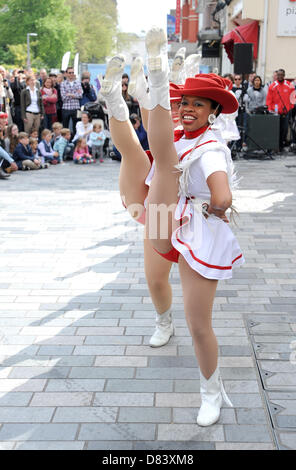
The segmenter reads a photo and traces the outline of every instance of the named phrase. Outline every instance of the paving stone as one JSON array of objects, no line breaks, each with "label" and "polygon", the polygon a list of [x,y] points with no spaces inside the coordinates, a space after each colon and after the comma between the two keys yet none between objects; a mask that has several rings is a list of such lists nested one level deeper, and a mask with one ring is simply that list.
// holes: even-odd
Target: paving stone
[{"label": "paving stone", "polygon": [[20,424],[5,423],[0,430],[0,439],[4,439],[8,441],[18,441],[22,438],[28,441],[45,441],[45,439],[49,441],[70,441],[74,440],[79,426],[75,424],[47,423],[43,424],[32,423]]},{"label": "paving stone", "polygon": [[14,450],[67,450],[83,450],[85,443],[82,441],[79,442],[75,441],[64,441],[60,442],[52,441],[34,441],[32,442],[17,442],[15,446]]},{"label": "paving stone", "polygon": [[194,424],[159,424],[158,429],[158,440],[171,441],[185,441],[189,440],[202,442],[203,441],[224,441],[223,425],[215,424],[211,426],[203,428]]},{"label": "paving stone", "polygon": [[33,408],[27,407],[23,407],[19,406],[14,408],[13,406],[8,407],[0,406],[0,421],[3,423],[43,423],[50,422],[54,412],[54,408],[49,406],[40,408],[39,407]]},{"label": "paving stone", "polygon": [[116,367],[108,368],[110,367],[73,367],[69,374],[69,378],[85,378],[89,379],[104,378],[130,378],[134,377],[134,368],[129,368],[125,367],[120,368]]},{"label": "paving stone", "polygon": [[109,392],[107,393],[104,392],[100,393],[96,393],[93,403],[94,406],[144,406],[142,407],[149,406],[153,406],[154,397],[153,393],[129,393],[127,392],[123,394],[120,391],[119,393],[115,392]]},{"label": "paving stone", "polygon": [[78,440],[94,441],[95,439],[98,440],[101,438],[105,441],[107,440],[122,441],[129,441],[154,440],[155,436],[155,425],[149,423],[144,425],[136,423],[115,423],[110,424],[94,423],[88,424],[82,424],[81,427],[78,438]]},{"label": "paving stone", "polygon": [[173,392],[173,381],[169,380],[148,380],[132,379],[126,380],[108,379],[107,384],[104,391],[129,392]]},{"label": "paving stone", "polygon": [[32,396],[32,393],[26,392],[11,392],[7,393],[0,393],[0,409],[2,406],[7,407],[9,406],[14,407],[12,406],[20,407],[27,406],[29,403]]},{"label": "paving stone", "polygon": [[44,389],[46,383],[46,379],[35,379],[33,378],[28,380],[26,379],[13,379],[9,378],[11,379],[0,379],[0,392],[11,392],[11,393],[16,389],[19,391],[16,393],[23,392],[36,391],[40,391]]},{"label": "paving stone", "polygon": [[[173,408],[173,422],[177,424],[179,423],[183,423],[196,424],[196,420],[198,412],[198,408]],[[222,408],[219,420],[216,424],[235,424],[237,423],[234,409],[226,408]]]},{"label": "paving stone", "polygon": [[105,379],[78,379],[68,378],[66,379],[49,379],[47,383],[45,391],[48,392],[78,392],[82,391],[87,392],[96,392],[104,390],[105,383]]},{"label": "paving stone", "polygon": [[276,450],[276,448],[274,444],[260,443],[253,443],[238,442],[240,443],[234,442],[217,442],[216,445],[216,450],[237,450],[241,451],[246,450]]},{"label": "paving stone", "polygon": [[147,366],[149,360],[145,357],[141,357],[131,356],[130,357],[124,356],[101,356],[103,357],[98,357],[96,358],[94,366],[117,367],[123,366],[124,367],[143,367]]},{"label": "paving stone", "polygon": [[146,451],[153,450],[165,450],[163,451],[170,450],[184,451],[193,450],[215,450],[214,443],[210,442],[178,441],[171,441],[173,442],[166,441],[162,441],[158,440],[156,441],[140,442],[135,442],[133,449],[136,450],[142,450]]},{"label": "paving stone", "polygon": [[197,368],[181,368],[176,367],[172,368],[137,368],[136,374],[136,378],[143,379],[183,379],[183,380],[187,379],[191,379],[195,377],[199,380],[199,374]]},{"label": "paving stone", "polygon": [[259,424],[253,425],[238,424],[238,425],[229,424],[224,426],[226,441],[237,442],[256,442],[254,443],[263,442],[271,442],[271,436],[269,432],[268,426]]},{"label": "paving stone", "polygon": [[279,432],[277,433],[281,444],[290,450],[295,450],[296,448],[296,433],[294,432],[288,432],[282,431],[284,432]]},{"label": "paving stone", "polygon": [[247,408],[243,409],[240,409],[236,410],[237,422],[239,424],[255,425],[260,424],[267,424],[267,416],[264,410],[258,409],[252,409]]},{"label": "paving stone", "polygon": [[117,407],[97,407],[93,406],[89,407],[83,406],[76,407],[66,406],[58,407],[54,416],[53,422],[70,423],[92,422],[99,423],[99,422],[106,423],[114,423],[116,420],[118,409]]},{"label": "paving stone", "polygon": [[128,407],[121,407],[119,413],[118,422],[134,423],[138,422],[143,423],[167,423],[171,422],[171,409],[167,408],[135,407],[134,408]]},{"label": "paving stone", "polygon": [[134,447],[132,442],[120,441],[88,441],[87,446],[87,450],[93,450],[91,451],[98,450],[105,450],[103,451],[110,450],[117,450],[115,451],[124,450],[130,450]]},{"label": "paving stone", "polygon": [[36,392],[33,397],[30,404],[31,407],[38,406],[86,406],[90,405],[92,400],[93,394],[90,392],[80,392],[41,392],[43,393]]}]

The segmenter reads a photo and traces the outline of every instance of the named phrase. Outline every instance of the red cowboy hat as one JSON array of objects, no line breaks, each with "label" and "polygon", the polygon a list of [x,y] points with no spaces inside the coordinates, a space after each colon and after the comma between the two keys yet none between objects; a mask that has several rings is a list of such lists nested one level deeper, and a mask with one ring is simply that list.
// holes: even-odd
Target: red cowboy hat
[{"label": "red cowboy hat", "polygon": [[180,97],[179,91],[183,89],[183,85],[177,85],[173,83],[170,83],[169,88],[170,97],[170,101],[180,101],[181,99],[181,95]]},{"label": "red cowboy hat", "polygon": [[199,74],[192,78],[187,78],[185,83],[181,90],[174,92],[180,96],[197,96],[213,100],[219,103],[222,107],[222,113],[229,114],[234,113],[238,108],[238,103],[234,94],[228,90],[229,87],[228,80],[221,77],[215,74]]}]

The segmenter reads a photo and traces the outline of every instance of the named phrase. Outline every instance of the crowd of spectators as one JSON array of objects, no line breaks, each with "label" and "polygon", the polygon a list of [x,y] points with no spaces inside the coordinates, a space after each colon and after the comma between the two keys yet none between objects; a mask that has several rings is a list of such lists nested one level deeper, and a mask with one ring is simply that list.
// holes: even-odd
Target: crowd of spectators
[{"label": "crowd of spectators", "polygon": [[[75,163],[84,164],[99,162],[103,163],[105,155],[109,155],[109,125],[106,107],[99,94],[90,82],[90,75],[89,71],[84,71],[79,81],[74,72],[74,68],[69,66],[66,71],[59,73],[49,73],[42,68],[37,75],[31,70],[16,69],[10,72],[0,65],[0,179],[8,179],[10,174],[18,170],[27,170],[48,169],[52,165],[63,164],[67,160],[71,160]],[[137,101],[127,93],[129,76],[125,73],[122,78],[122,93],[130,111],[131,120],[144,148],[148,148],[147,135],[141,123],[139,107]],[[114,146],[110,156],[116,161],[122,158]]]},{"label": "crowd of spectators", "polygon": [[248,127],[248,114],[262,114],[273,113],[279,115],[280,119],[279,148],[281,152],[289,143],[295,146],[296,142],[296,129],[295,116],[296,112],[295,103],[295,93],[296,81],[289,81],[285,79],[285,70],[279,69],[274,71],[272,80],[264,85],[260,76],[253,72],[249,75],[248,80],[243,80],[242,75],[236,74],[234,76],[227,74],[233,83],[232,91],[234,92],[239,104],[238,116],[236,117],[237,124],[241,132],[241,138],[237,143],[240,148],[246,148],[245,137]]}]

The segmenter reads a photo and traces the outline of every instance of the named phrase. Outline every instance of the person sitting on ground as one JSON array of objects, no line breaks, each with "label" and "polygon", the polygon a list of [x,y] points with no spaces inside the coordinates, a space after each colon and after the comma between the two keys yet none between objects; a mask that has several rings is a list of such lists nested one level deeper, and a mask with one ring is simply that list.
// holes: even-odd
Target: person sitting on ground
[{"label": "person sitting on ground", "polygon": [[89,139],[89,145],[91,148],[92,152],[92,156],[95,158],[99,157],[100,162],[104,162],[103,155],[103,148],[106,137],[104,132],[103,132],[101,123],[95,123],[93,127],[93,132],[91,132]]},{"label": "person sitting on ground", "polygon": [[61,123],[59,122],[55,122],[54,124],[53,122],[52,128],[53,132],[51,142],[52,147],[53,147],[55,143],[61,136],[61,131],[63,127]]},{"label": "person sitting on ground", "polygon": [[88,141],[90,133],[91,133],[93,129],[92,118],[91,114],[87,111],[83,111],[81,115],[81,121],[77,122],[76,129],[76,133],[74,137],[72,142],[75,143],[75,141],[79,138],[83,137],[84,138]]},{"label": "person sitting on ground", "polygon": [[5,148],[6,152],[12,155],[18,143],[18,128],[16,124],[12,124],[7,127],[7,131],[6,136],[4,140],[5,144]]},{"label": "person sitting on ground", "polygon": [[93,159],[91,155],[90,155],[86,140],[85,138],[78,138],[73,157],[74,163],[79,164],[86,164],[95,163],[96,161],[94,157]]},{"label": "person sitting on ground", "polygon": [[29,135],[30,138],[38,139],[39,142],[39,134],[37,130],[34,130],[30,132]]},{"label": "person sitting on ground", "polygon": [[18,136],[18,140],[19,142],[15,149],[13,154],[13,158],[15,162],[20,170],[35,170],[40,169],[41,164],[39,159],[35,158],[32,150],[29,144],[29,137],[27,133],[21,132]]},{"label": "person sitting on ground", "polygon": [[45,169],[49,168],[50,164],[46,162],[44,157],[39,155],[38,144],[38,139],[33,138],[29,138],[29,144],[33,152],[35,158],[39,160],[41,164],[41,168],[44,169]]},{"label": "person sitting on ground", "polygon": [[53,150],[52,146],[51,145],[51,139],[52,135],[50,130],[45,128],[42,132],[41,136],[42,140],[41,141],[38,145],[38,152],[40,157],[43,157],[44,161],[44,163],[57,164],[59,155],[58,151]]},{"label": "person sitting on ground", "polygon": [[10,172],[11,173],[18,170],[18,168],[13,158],[0,146],[0,179],[6,179],[10,176]]},{"label": "person sitting on ground", "polygon": [[58,157],[59,163],[61,163],[68,158],[72,157],[73,154],[74,144],[73,144],[69,142],[71,138],[71,133],[70,129],[66,128],[62,128],[61,133],[61,138],[57,139],[53,147],[54,151],[58,152]]}]

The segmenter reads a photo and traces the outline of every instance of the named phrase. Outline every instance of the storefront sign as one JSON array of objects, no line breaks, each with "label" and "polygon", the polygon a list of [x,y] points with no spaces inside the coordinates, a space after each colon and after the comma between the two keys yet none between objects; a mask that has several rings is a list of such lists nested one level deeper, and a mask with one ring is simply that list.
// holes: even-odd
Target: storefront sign
[{"label": "storefront sign", "polygon": [[278,29],[277,36],[285,36],[296,37],[296,0],[279,0],[278,15]]}]

